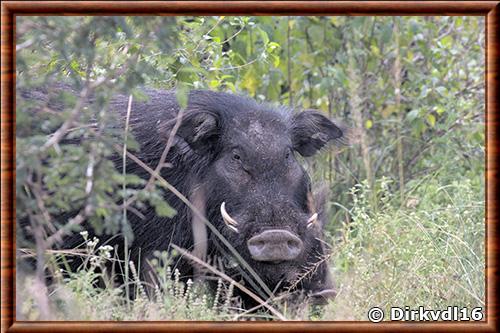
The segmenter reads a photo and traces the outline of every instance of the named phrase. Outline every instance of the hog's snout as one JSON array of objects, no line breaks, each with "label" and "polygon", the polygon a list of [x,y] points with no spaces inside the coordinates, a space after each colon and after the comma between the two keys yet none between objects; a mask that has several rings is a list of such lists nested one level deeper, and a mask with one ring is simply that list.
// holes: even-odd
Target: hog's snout
[{"label": "hog's snout", "polygon": [[253,259],[258,261],[273,262],[277,262],[295,259],[301,252],[303,248],[303,242],[294,234],[286,230],[267,230],[249,239],[247,243],[248,248]]}]

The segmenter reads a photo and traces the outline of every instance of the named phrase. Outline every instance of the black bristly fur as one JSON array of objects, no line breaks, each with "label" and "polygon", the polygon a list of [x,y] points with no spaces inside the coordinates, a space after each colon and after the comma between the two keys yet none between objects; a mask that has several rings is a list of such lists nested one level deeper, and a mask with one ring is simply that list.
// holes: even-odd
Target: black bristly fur
[{"label": "black bristly fur", "polygon": [[[285,290],[304,274],[304,270],[325,256],[326,252],[322,239],[321,223],[308,229],[305,223],[313,213],[308,205],[308,195],[311,191],[310,179],[296,158],[295,153],[308,158],[330,143],[341,142],[346,136],[346,130],[334,123],[318,112],[310,110],[296,113],[284,108],[275,108],[238,95],[205,91],[190,91],[188,105],[183,114],[182,121],[166,160],[172,166],[161,169],[161,175],[187,197],[196,189],[204,189],[206,196],[206,214],[208,219],[260,276],[270,290]],[[146,89],[147,101],[132,103],[130,119],[130,129],[141,147],[136,155],[152,169],[156,168],[162,153],[174,127],[179,110],[175,92]],[[144,262],[157,250],[170,250],[171,242],[190,251],[193,247],[193,236],[191,230],[191,212],[173,193],[165,192],[165,199],[178,213],[172,218],[159,217],[151,207],[141,209],[144,219],[129,213],[129,221],[135,234],[131,247],[132,259]],[[304,244],[304,250],[295,260],[275,264],[259,262],[252,259],[246,245],[248,239],[265,229],[285,229],[299,236]],[[297,289],[312,293],[332,288],[326,260],[312,273],[297,284]],[[229,252],[213,234],[208,232],[208,257],[226,257]],[[125,124],[128,96],[118,96],[112,100],[110,108]],[[239,234],[225,227],[219,210],[222,202],[226,202],[227,212],[239,222]],[[127,160],[127,171],[147,179],[151,176],[133,161]],[[192,276],[192,266],[185,261],[180,260],[177,264],[183,277]],[[228,267],[227,272],[237,279],[242,272]],[[117,155],[117,168],[122,163]]]}]

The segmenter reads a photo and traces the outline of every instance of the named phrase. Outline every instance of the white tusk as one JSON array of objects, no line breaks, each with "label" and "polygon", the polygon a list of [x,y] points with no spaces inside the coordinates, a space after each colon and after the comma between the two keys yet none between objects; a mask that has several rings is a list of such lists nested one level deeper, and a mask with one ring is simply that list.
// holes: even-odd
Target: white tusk
[{"label": "white tusk", "polygon": [[239,230],[235,227],[231,225],[227,224],[226,225],[227,227],[233,231],[237,233],[239,233]]},{"label": "white tusk", "polygon": [[223,202],[220,207],[222,216],[225,222],[234,226],[237,226],[238,224],[227,212],[225,208],[225,202]]},{"label": "white tusk", "polygon": [[225,203],[224,201],[221,205],[220,210],[224,221],[228,227],[232,230],[236,232],[238,232],[238,230],[236,227],[238,224],[238,222],[231,217],[227,212],[225,208]]},{"label": "white tusk", "polygon": [[307,224],[307,228],[308,228],[312,227],[317,220],[318,216],[318,215],[319,214],[315,213],[308,219]]}]

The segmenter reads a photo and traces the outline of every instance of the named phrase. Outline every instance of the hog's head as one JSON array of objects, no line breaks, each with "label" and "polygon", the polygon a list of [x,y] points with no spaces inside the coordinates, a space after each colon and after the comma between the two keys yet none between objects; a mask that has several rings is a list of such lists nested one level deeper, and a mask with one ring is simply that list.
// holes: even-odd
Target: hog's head
[{"label": "hog's head", "polygon": [[265,106],[248,99],[231,95],[210,93],[192,96],[179,134],[197,154],[209,161],[199,178],[206,194],[206,213],[209,219],[271,289],[290,287],[309,269],[315,269],[314,273],[301,281],[297,286],[321,297],[330,295],[332,288],[325,259],[325,247],[322,240],[323,223],[319,215],[320,210],[312,194],[311,181],[300,161],[302,157],[310,157],[329,144],[342,143],[346,140],[346,130],[317,111],[309,110],[298,112]]}]

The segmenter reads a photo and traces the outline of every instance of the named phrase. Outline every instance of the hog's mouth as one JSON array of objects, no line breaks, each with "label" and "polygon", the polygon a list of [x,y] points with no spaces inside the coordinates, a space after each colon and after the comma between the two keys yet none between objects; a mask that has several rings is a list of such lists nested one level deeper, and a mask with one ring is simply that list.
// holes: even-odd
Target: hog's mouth
[{"label": "hog's mouth", "polygon": [[[285,229],[267,229],[253,236],[247,240],[246,245],[251,258],[255,261],[269,265],[278,265],[291,262],[301,255],[304,250],[304,244],[297,234]],[[225,202],[221,203],[220,210],[222,217],[227,228],[237,233],[239,232],[239,222],[228,213],[225,206]],[[314,213],[307,221],[307,228],[311,227],[317,222],[318,214]]]},{"label": "hog's mouth", "polygon": [[[239,233],[239,231],[238,227],[239,223],[234,218],[230,216],[225,207],[225,202],[222,202],[221,206],[220,207],[220,211],[224,222],[226,226],[227,227],[234,232]],[[307,229],[311,228],[318,224],[318,215],[317,213],[313,213],[308,219],[306,223],[308,223],[306,225]]]}]

